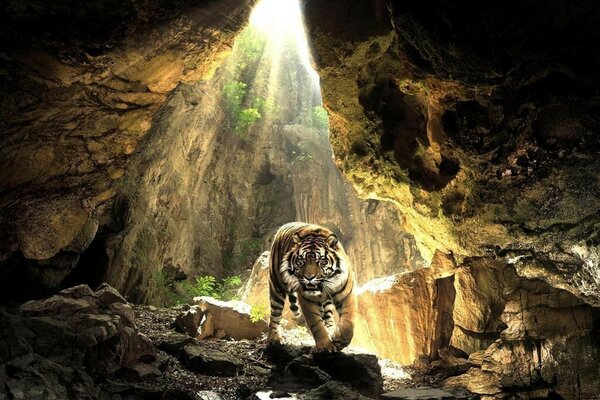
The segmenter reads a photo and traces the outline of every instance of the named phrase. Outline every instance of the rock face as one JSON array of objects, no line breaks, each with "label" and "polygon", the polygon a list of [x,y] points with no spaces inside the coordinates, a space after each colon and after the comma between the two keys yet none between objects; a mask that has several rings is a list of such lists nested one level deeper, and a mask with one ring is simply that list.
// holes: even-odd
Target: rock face
[{"label": "rock face", "polygon": [[[450,345],[474,356],[471,360],[482,365],[463,376],[450,380],[484,396],[501,396],[503,391],[531,397],[595,398],[597,391],[597,368],[592,374],[588,360],[597,358],[598,316],[600,297],[597,232],[600,190],[595,172],[598,168],[598,114],[596,107],[600,85],[598,59],[587,57],[600,35],[599,4],[588,0],[566,14],[563,1],[506,3],[500,1],[472,4],[443,1],[343,1],[323,2],[308,0],[305,9],[308,27],[322,84],[324,103],[331,116],[331,140],[338,165],[362,195],[394,200],[403,213],[407,230],[414,233],[421,253],[429,261],[437,250],[453,253],[458,265],[452,278],[455,295],[452,311]],[[566,344],[572,351],[558,353]],[[580,382],[576,389],[566,382]]]},{"label": "rock face", "polygon": [[[555,1],[548,7],[534,0],[509,5],[499,0],[477,5],[447,1],[337,1],[325,3],[313,0],[306,2],[306,17],[321,80],[324,102],[331,115],[331,140],[338,165],[362,195],[394,200],[400,208],[423,256],[429,260],[436,250],[452,251],[459,260],[465,256],[482,256],[494,252],[516,264],[521,275],[542,278],[555,287],[562,287],[598,306],[599,302],[596,226],[600,213],[600,187],[593,171],[598,170],[598,113],[596,109],[600,84],[598,60],[587,57],[600,34],[598,2],[584,1],[571,13],[561,12],[567,3]],[[516,22],[515,15],[528,15]]]},{"label": "rock face", "polygon": [[359,312],[352,345],[374,351],[381,357],[391,359],[405,365],[411,365],[421,357],[436,358],[439,349],[448,345],[452,331],[452,315],[455,293],[452,283],[453,262],[441,253],[435,256],[440,262],[436,263],[430,268],[373,280],[364,285],[357,291]]},{"label": "rock face", "polygon": [[[12,282],[2,288],[3,296],[14,297],[23,292],[25,298],[72,284],[63,280],[81,262],[85,279],[75,273],[73,281],[87,282],[95,286],[105,280],[106,266],[113,256],[104,242],[123,241],[118,235],[130,221],[129,198],[112,203],[121,187],[131,186],[124,176],[132,157],[140,151],[151,128],[154,116],[167,100],[172,90],[181,82],[195,82],[208,76],[230,48],[235,34],[247,20],[252,2],[225,1],[220,3],[110,1],[81,4],[74,8],[68,1],[59,1],[47,6],[34,1],[7,1],[0,6],[3,20],[0,32],[3,57],[0,61],[2,96],[0,151],[0,283]],[[123,282],[114,278],[111,282],[127,295],[132,286],[145,286],[138,269],[135,273],[124,270]],[[100,237],[90,246],[99,229]]]},{"label": "rock face", "polygon": [[138,331],[134,322],[133,310],[118,292],[106,284],[94,292],[86,284],[64,290],[48,299],[28,302],[14,310],[1,310],[0,323],[0,382],[7,395],[14,399],[69,398],[79,399],[98,398],[101,390],[93,380],[114,376],[135,380],[141,380],[160,375],[160,371],[148,364],[155,360],[156,351],[149,339]]},{"label": "rock face", "polygon": [[[327,225],[342,238],[361,283],[377,276],[415,269],[425,265],[412,234],[405,233],[402,216],[392,204],[374,199],[363,201],[335,167],[326,131],[306,124],[312,108],[321,102],[311,72],[297,62],[298,54],[287,54],[282,61],[290,72],[274,78],[279,94],[273,99],[282,113],[242,136],[233,131],[222,98],[223,86],[237,80],[225,74],[239,58],[234,46],[231,58],[214,71],[232,47],[233,37],[246,22],[252,1],[192,4],[188,1],[164,4],[126,2],[114,9],[102,2],[99,10],[83,7],[76,17],[60,1],[52,13],[67,25],[63,32],[52,26],[47,38],[20,23],[24,19],[33,22],[44,18],[35,6],[7,2],[6,17],[12,29],[4,39],[13,45],[0,65],[6,96],[3,125],[0,183],[0,243],[0,273],[4,281],[22,282],[21,287],[33,288],[25,297],[84,282],[94,286],[106,280],[135,303],[161,302],[164,277],[175,267],[189,276],[213,274],[219,277],[244,273],[280,225],[297,219]],[[74,39],[77,23],[97,23],[98,31],[83,44]],[[97,11],[110,15],[110,24],[93,14]],[[24,36],[31,49],[20,53]],[[26,94],[38,91],[46,93],[38,99]]]}]

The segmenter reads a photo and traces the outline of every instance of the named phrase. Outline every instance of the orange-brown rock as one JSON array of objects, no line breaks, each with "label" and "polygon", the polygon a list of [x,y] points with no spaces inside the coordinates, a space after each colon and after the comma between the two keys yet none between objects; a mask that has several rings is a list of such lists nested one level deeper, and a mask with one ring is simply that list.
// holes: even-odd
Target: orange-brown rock
[{"label": "orange-brown rock", "polygon": [[437,269],[435,264],[429,268],[383,278],[374,279],[357,290],[359,314],[355,329],[355,336],[351,345],[375,351],[382,357],[391,359],[405,365],[413,364],[417,359],[424,356],[433,358],[437,356],[437,351],[449,343],[452,326],[452,310],[455,293],[452,283],[452,270],[442,268]]}]

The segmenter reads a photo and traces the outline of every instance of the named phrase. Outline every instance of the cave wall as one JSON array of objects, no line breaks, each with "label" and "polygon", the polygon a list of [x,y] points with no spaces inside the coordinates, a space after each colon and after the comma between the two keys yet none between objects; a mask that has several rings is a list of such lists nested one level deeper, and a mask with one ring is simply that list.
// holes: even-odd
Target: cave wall
[{"label": "cave wall", "polygon": [[[326,127],[314,124],[312,110],[321,104],[320,92],[312,70],[298,60],[303,58],[294,42],[281,56],[279,68],[275,69],[268,48],[256,59],[247,57],[242,38],[211,78],[194,84],[180,84],[155,117],[142,149],[133,157],[124,176],[116,207],[127,206],[127,226],[104,243],[109,257],[105,279],[137,302],[161,303],[170,294],[165,292],[165,278],[171,268],[182,271],[192,280],[197,276],[210,275],[220,278],[237,275],[244,277],[260,253],[269,248],[275,231],[289,221],[303,221],[324,225],[337,234],[346,247],[358,281],[362,283],[376,277],[420,268],[426,265],[418,250],[414,238],[403,229],[402,216],[392,203],[361,199],[334,164]],[[224,94],[225,88],[235,82],[242,82],[248,86],[247,99],[271,95],[270,103],[259,120],[245,131],[237,131]],[[250,28],[239,36],[247,37]],[[90,265],[82,265],[88,272]]]},{"label": "cave wall", "polygon": [[411,233],[405,233],[403,215],[390,203],[374,199],[362,200],[331,162],[331,150],[325,133],[303,128],[298,115],[313,105],[306,103],[320,98],[307,71],[296,71],[295,55],[287,60],[285,94],[276,103],[286,109],[284,121],[269,121],[275,127],[244,141],[227,128],[220,91],[225,78],[217,70],[226,68],[235,37],[247,22],[253,1],[134,1],[121,3],[94,1],[76,8],[64,1],[47,5],[33,0],[25,2],[10,1],[2,2],[2,56],[0,60],[2,95],[0,150],[0,276],[2,299],[23,299],[47,294],[57,289],[84,282],[94,287],[106,280],[134,302],[161,302],[161,288],[172,274],[229,276],[244,273],[281,224],[297,219],[325,225],[337,232],[345,244],[361,283],[378,276],[419,268],[426,264]]},{"label": "cave wall", "polygon": [[[419,356],[436,357],[430,340],[414,342],[405,332],[422,332],[469,356],[470,372],[447,381],[447,385],[466,387],[485,398],[523,398],[555,396],[572,399],[592,398],[598,394],[598,309],[600,297],[597,229],[599,222],[598,150],[600,61],[597,49],[600,12],[598,2],[532,1],[511,2],[397,1],[344,1],[322,2],[307,0],[305,12],[317,67],[321,77],[324,103],[332,118],[331,141],[338,166],[363,196],[393,200],[405,217],[407,230],[413,232],[422,254],[430,261],[438,251],[451,255],[458,267],[452,274],[454,290],[452,317],[438,333],[429,325],[441,311],[434,299],[439,279],[434,268],[424,277],[420,271],[373,283],[373,293],[366,287],[367,306],[380,303],[384,309],[369,318],[363,344],[383,342],[380,349],[408,364]],[[383,332],[398,332],[392,342]],[[384,306],[389,301],[407,312]],[[390,321],[385,317],[394,311],[399,317]],[[392,299],[378,291],[380,283]]]},{"label": "cave wall", "polygon": [[332,144],[339,167],[364,196],[389,199],[397,203],[426,258],[430,259],[436,249],[453,252],[455,257],[497,255],[517,265],[520,274],[544,279],[598,305],[599,283],[597,228],[600,212],[598,177],[598,112],[599,88],[597,40],[600,14],[597,2],[585,1],[575,5],[562,1],[459,3],[448,1],[335,1],[325,4],[310,0],[306,2],[306,17],[317,65],[322,81],[324,102],[332,117]]},{"label": "cave wall", "polygon": [[55,288],[76,264],[80,255],[94,239],[108,240],[110,235],[123,229],[131,217],[126,200],[115,198],[121,187],[128,185],[124,178],[128,164],[150,130],[154,116],[167,100],[173,89],[181,82],[195,82],[210,76],[230,49],[235,35],[247,21],[252,2],[227,1],[90,1],[75,6],[68,1],[46,2],[33,1],[5,1],[1,3],[1,38],[0,76],[2,91],[0,113],[0,272],[6,295],[11,296],[17,280],[41,283],[39,289]]}]

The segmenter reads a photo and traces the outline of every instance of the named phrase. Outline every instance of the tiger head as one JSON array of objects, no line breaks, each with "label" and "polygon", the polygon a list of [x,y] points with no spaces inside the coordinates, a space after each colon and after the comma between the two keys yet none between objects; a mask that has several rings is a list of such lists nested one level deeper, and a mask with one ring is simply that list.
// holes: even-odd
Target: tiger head
[{"label": "tiger head", "polygon": [[320,298],[324,296],[331,297],[347,274],[343,260],[340,253],[344,253],[335,235],[327,232],[325,237],[320,231],[319,234],[309,234],[302,236],[298,233],[294,233],[292,248],[284,257],[281,272],[288,276],[286,280],[291,288],[302,293],[307,297]]}]

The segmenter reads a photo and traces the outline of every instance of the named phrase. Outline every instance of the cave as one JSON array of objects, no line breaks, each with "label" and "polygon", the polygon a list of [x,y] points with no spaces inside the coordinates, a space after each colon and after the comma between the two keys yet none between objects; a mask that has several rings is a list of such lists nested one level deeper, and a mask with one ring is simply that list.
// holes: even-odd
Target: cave
[{"label": "cave", "polygon": [[[600,3],[593,1],[540,0],[468,2],[445,0],[97,0],[75,4],[69,1],[3,0],[0,11],[0,399],[315,399],[412,398],[451,399],[599,399],[600,387],[600,33]],[[299,285],[284,295],[282,311],[270,266]],[[301,263],[317,268],[315,275],[297,275],[291,254],[302,250],[310,254]],[[306,294],[321,287],[319,312],[311,312]],[[295,220],[296,235],[280,238],[278,229]],[[334,292],[324,290],[337,279],[345,279]]]}]

